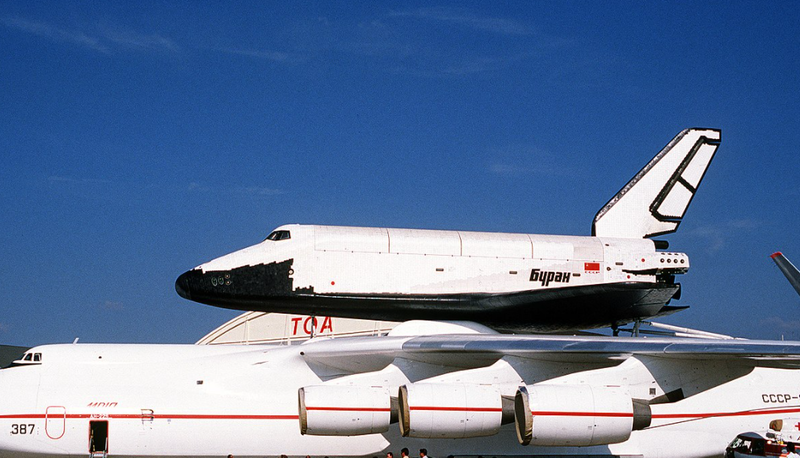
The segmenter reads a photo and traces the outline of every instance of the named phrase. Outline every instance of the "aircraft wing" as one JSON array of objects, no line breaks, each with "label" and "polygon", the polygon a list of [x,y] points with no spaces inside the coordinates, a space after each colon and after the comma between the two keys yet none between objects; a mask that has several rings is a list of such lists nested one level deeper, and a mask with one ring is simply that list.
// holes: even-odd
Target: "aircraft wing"
[{"label": "aircraft wing", "polygon": [[460,366],[484,366],[487,360],[498,359],[505,356],[568,362],[596,362],[624,360],[631,356],[642,355],[675,359],[725,359],[749,364],[776,367],[800,367],[800,342],[785,341],[723,340],[680,338],[661,338],[586,336],[468,334],[446,334],[442,335],[407,337],[374,337],[318,342],[311,341],[303,346],[303,355],[307,360],[335,367],[352,369],[352,362],[370,360],[370,366],[380,366],[398,358],[427,363]]}]

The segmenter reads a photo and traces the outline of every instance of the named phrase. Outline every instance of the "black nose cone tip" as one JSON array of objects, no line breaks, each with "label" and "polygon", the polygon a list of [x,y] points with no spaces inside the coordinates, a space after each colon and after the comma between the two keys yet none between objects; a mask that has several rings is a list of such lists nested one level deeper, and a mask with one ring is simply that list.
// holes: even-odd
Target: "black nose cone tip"
[{"label": "black nose cone tip", "polygon": [[179,276],[176,281],[175,286],[176,292],[182,297],[191,301],[191,297],[189,283],[189,278],[192,272],[193,271],[187,271]]}]

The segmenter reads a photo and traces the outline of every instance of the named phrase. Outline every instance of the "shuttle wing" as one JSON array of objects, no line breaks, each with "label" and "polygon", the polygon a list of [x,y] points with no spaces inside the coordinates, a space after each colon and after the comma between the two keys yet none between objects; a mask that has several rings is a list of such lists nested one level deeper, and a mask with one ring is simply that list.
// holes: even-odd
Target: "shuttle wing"
[{"label": "shuttle wing", "polygon": [[721,141],[721,130],[690,128],[681,132],[671,141],[596,214],[591,234],[601,237],[645,238],[675,232],[680,224],[685,213]]}]

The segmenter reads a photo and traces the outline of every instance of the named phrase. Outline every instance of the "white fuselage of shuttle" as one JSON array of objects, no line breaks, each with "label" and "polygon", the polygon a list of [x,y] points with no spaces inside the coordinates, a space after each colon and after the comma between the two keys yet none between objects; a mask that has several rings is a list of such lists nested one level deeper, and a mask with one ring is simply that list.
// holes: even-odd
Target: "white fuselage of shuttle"
[{"label": "white fuselage of shuttle", "polygon": [[[287,225],[277,228],[270,239],[203,264],[181,276],[175,285],[181,295],[199,302],[237,309],[301,313],[392,320],[417,318],[474,320],[503,330],[518,327],[561,328],[577,324],[603,326],[658,314],[679,289],[673,275],[686,272],[690,264],[685,254],[657,251],[653,240],[641,239],[352,227],[301,225]],[[584,299],[593,296],[591,305]]]}]

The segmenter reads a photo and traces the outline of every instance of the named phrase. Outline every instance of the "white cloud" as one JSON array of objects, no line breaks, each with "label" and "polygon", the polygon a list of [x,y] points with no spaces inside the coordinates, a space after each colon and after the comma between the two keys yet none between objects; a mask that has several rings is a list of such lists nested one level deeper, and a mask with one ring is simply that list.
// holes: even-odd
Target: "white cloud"
[{"label": "white cloud", "polygon": [[278,189],[254,186],[249,187],[239,188],[238,187],[237,192],[249,195],[256,196],[273,196],[285,194],[285,191]]},{"label": "white cloud", "polygon": [[192,182],[187,186],[187,190],[191,192],[203,192],[210,191],[210,189],[196,182]]},{"label": "white cloud", "polygon": [[432,8],[421,8],[413,10],[391,13],[388,17],[403,17],[448,23],[470,29],[504,35],[512,35],[517,36],[533,34],[532,28],[521,22],[512,19],[484,16],[478,15],[465,9],[445,7],[434,7]]},{"label": "white cloud", "polygon": [[490,158],[488,168],[488,172],[499,175],[525,175],[529,174],[550,175],[564,175],[570,173],[570,169],[558,156],[533,146],[521,144],[515,144],[489,150]]},{"label": "white cloud", "polygon": [[522,53],[516,55],[493,57],[482,57],[464,58],[460,61],[452,62],[447,66],[442,69],[442,73],[454,75],[465,75],[482,73],[507,68],[517,62],[528,59],[533,57],[534,53]]},{"label": "white cloud", "polygon": [[104,27],[100,31],[104,39],[119,46],[132,49],[176,52],[180,51],[180,47],[170,39],[157,34],[141,34],[128,29],[122,28]]},{"label": "white cloud", "polygon": [[796,333],[800,328],[800,320],[790,320],[776,316],[772,316],[764,318],[759,321],[759,324],[764,327],[785,333],[790,334]]},{"label": "white cloud", "polygon": [[298,58],[283,52],[264,50],[229,48],[212,48],[216,51],[225,53],[250,57],[276,62],[295,62],[299,60]]},{"label": "white cloud", "polygon": [[189,192],[200,193],[232,194],[234,194],[255,197],[269,197],[286,194],[284,190],[274,188],[255,186],[228,188],[210,187],[197,182],[193,182],[188,185],[187,189]]},{"label": "white cloud", "polygon": [[110,180],[102,179],[82,178],[78,178],[63,176],[50,176],[46,179],[51,183],[78,184],[109,184],[114,183]]},{"label": "white cloud", "polygon": [[11,28],[55,41],[66,42],[82,46],[98,52],[107,53],[110,51],[107,45],[103,44],[99,38],[87,35],[85,33],[78,31],[62,29],[49,24],[31,21],[25,19],[14,17],[2,18],[2,23]]},{"label": "white cloud", "polygon": [[74,44],[88,49],[106,54],[110,54],[114,51],[122,49],[175,52],[180,50],[179,46],[172,40],[157,34],[144,34],[120,27],[96,27],[91,31],[62,28],[49,23],[33,21],[17,17],[5,17],[0,20],[6,27],[54,41]]},{"label": "white cloud", "polygon": [[101,304],[101,308],[105,310],[114,311],[120,311],[125,309],[124,305],[120,302],[114,301],[105,301]]},{"label": "white cloud", "polygon": [[529,173],[531,169],[514,164],[498,163],[494,163],[489,166],[490,172],[497,174],[508,175],[512,175]]},{"label": "white cloud", "polygon": [[747,232],[757,228],[762,224],[757,221],[746,219],[739,219],[720,222],[715,224],[698,227],[689,232],[692,235],[696,236],[705,240],[706,250],[711,253],[718,252],[726,246],[729,238],[739,232]]}]

